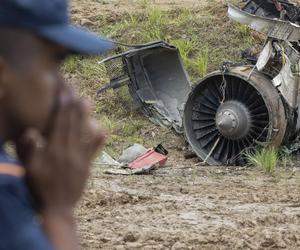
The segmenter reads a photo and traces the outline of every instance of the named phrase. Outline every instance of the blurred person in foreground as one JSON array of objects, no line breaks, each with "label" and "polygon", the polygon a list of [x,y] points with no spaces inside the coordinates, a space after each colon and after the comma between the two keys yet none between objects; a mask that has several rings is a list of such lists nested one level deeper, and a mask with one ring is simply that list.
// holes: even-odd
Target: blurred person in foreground
[{"label": "blurred person in foreground", "polygon": [[[103,133],[89,116],[89,105],[75,95],[63,80],[60,71],[61,64],[66,56],[70,54],[100,54],[112,48],[112,43],[96,36],[84,30],[70,25],[69,20],[66,0],[0,0],[0,250],[46,250],[50,249],[69,250],[78,248],[73,210],[83,191],[89,172],[89,167],[95,152],[104,144],[104,137]],[[13,159],[3,150],[3,145],[8,142],[16,144],[18,159]]]}]

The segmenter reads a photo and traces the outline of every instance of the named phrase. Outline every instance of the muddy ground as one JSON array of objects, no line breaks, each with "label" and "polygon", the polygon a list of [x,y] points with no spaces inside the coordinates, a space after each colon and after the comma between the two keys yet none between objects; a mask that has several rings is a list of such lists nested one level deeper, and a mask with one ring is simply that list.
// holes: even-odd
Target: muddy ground
[{"label": "muddy ground", "polygon": [[86,194],[78,212],[79,230],[82,240],[83,249],[300,249],[300,227],[299,178],[285,178],[280,180],[265,176],[255,171],[213,169],[203,168],[194,173],[192,169],[184,169],[172,167],[163,170],[151,176],[122,177],[94,175],[93,186]]},{"label": "muddy ground", "polygon": [[[86,192],[77,210],[78,227],[82,248],[87,250],[104,249],[243,249],[300,249],[300,176],[297,160],[292,167],[282,168],[271,175],[257,169],[241,168],[225,168],[196,166],[198,159],[184,160],[184,150],[185,144],[181,138],[171,132],[165,132],[161,136],[169,139],[165,146],[170,150],[170,157],[167,167],[156,170],[151,175],[131,176],[117,176],[105,175],[99,166],[95,166]],[[113,1],[73,0],[72,5],[72,18],[79,23],[85,21],[101,12],[111,13],[134,10],[140,6],[141,1],[127,0]],[[207,4],[207,1],[176,1],[158,0],[154,2],[164,8],[182,7],[193,8],[195,4]]]},{"label": "muddy ground", "polygon": [[[178,148],[173,148],[170,153],[170,158],[167,167],[156,170],[151,175],[135,176],[116,176],[104,175],[100,167],[95,167],[91,181],[77,212],[80,233],[83,249],[183,249],[300,249],[300,174],[297,168],[280,169],[275,173],[270,175],[256,169],[252,169],[232,167],[231,168],[203,167],[196,166],[198,160],[184,160],[182,151]],[[179,140],[169,143],[168,147],[172,148],[172,143],[182,144]]]}]

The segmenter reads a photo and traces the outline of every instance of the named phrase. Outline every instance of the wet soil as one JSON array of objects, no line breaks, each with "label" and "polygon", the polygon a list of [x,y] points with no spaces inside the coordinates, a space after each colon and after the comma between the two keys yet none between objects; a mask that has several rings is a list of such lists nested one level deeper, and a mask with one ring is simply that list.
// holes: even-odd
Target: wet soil
[{"label": "wet soil", "polygon": [[83,249],[91,250],[102,249],[196,249],[300,249],[300,171],[298,167],[299,159],[295,158],[293,167],[282,167],[272,174],[268,174],[258,169],[246,167],[217,167],[199,166],[199,159],[184,159],[185,144],[183,139],[170,133],[163,135],[170,140],[164,145],[170,152],[167,167],[157,169],[148,175],[126,176],[104,175],[101,166],[95,166],[86,192],[77,210],[78,229]]},{"label": "wet soil", "polygon": [[151,175],[131,176],[111,176],[102,174],[101,169],[95,169],[88,189],[77,211],[77,216],[79,223],[79,233],[81,237],[83,249],[249,249],[300,249],[300,176],[298,171],[288,170],[282,170],[273,175],[269,175],[254,169],[234,168],[196,167],[193,161],[181,163],[171,157],[168,167],[154,171]]}]

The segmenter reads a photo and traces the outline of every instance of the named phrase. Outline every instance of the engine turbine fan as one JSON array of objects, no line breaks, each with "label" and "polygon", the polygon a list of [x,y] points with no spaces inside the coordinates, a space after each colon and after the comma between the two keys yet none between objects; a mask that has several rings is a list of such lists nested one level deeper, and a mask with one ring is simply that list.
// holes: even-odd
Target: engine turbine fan
[{"label": "engine turbine fan", "polygon": [[207,163],[211,165],[245,165],[245,153],[252,150],[261,144],[271,144],[278,147],[283,141],[286,130],[287,123],[283,103],[279,94],[269,79],[260,72],[254,71],[249,67],[236,67],[225,73],[220,72],[215,72],[209,75],[202,80],[191,93],[185,106],[184,119],[184,126],[186,136],[195,153],[202,159],[207,159]]}]

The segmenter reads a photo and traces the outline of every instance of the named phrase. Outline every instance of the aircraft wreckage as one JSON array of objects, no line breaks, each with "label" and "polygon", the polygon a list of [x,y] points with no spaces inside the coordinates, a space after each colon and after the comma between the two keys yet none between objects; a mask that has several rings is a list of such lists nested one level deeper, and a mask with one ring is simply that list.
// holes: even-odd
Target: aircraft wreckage
[{"label": "aircraft wreckage", "polygon": [[246,161],[244,152],[255,149],[258,145],[271,145],[278,146],[292,140],[300,129],[299,102],[298,98],[300,75],[300,9],[288,1],[262,0],[251,0],[246,2],[242,9],[229,4],[228,13],[231,19],[248,26],[257,31],[268,35],[263,48],[258,58],[251,56],[246,64],[238,67],[231,64],[223,64],[222,70],[214,72],[208,75],[193,87],[187,73],[184,68],[179,52],[177,48],[164,42],[158,42],[137,46],[126,52],[103,60],[110,78],[110,83],[99,90],[98,95],[109,88],[117,88],[124,85],[128,85],[129,91],[136,105],[142,109],[146,116],[156,123],[172,126],[179,133],[183,133],[195,153],[206,162],[211,165],[244,165]]}]

